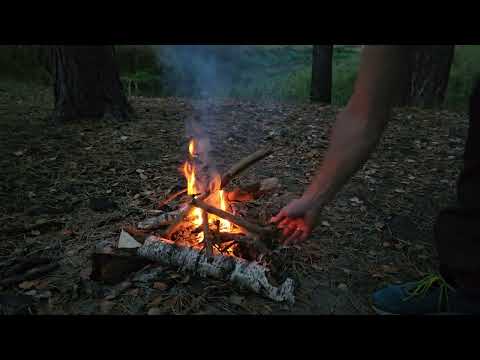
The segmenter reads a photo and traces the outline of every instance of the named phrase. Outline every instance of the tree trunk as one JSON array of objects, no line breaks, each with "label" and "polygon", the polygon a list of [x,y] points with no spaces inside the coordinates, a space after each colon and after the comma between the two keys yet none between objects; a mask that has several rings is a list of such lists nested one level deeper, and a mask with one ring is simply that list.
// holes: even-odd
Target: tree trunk
[{"label": "tree trunk", "polygon": [[442,105],[444,101],[448,83],[450,71],[453,60],[455,45],[425,45],[423,46],[413,46],[409,56],[409,80],[403,97],[400,102],[400,106],[411,106],[431,108],[437,107]]},{"label": "tree trunk", "polygon": [[311,96],[311,102],[319,102],[329,104],[331,103],[332,77],[332,65],[333,45],[313,45],[312,64]]},{"label": "tree trunk", "polygon": [[119,120],[127,120],[133,112],[124,94],[115,59],[113,46],[53,46],[53,52],[55,67],[55,85],[54,89],[55,101],[54,118],[61,120],[71,120],[83,118],[97,119],[107,117],[112,117]]}]

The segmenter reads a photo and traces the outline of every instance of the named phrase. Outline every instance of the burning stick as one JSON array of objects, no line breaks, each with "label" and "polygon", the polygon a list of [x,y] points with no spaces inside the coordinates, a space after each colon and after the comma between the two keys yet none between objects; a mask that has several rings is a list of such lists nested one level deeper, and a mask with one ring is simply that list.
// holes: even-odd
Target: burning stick
[{"label": "burning stick", "polygon": [[231,282],[241,287],[246,288],[271,299],[280,302],[285,301],[291,304],[295,302],[294,293],[294,283],[292,279],[287,279],[280,287],[275,287],[271,285],[266,275],[267,269],[256,262],[249,262],[243,259],[231,256],[217,255],[210,260],[205,254],[189,247],[178,246],[172,241],[152,236],[147,239],[142,247],[137,250],[138,255],[154,261],[159,261],[168,266],[174,266],[179,267],[181,271],[190,271],[203,277],[207,276]]},{"label": "burning stick", "polygon": [[222,189],[227,186],[232,179],[236,176],[255,163],[259,161],[269,155],[273,153],[272,147],[267,147],[266,149],[261,149],[250,155],[244,158],[232,166],[222,177],[220,189]]},{"label": "burning stick", "polygon": [[187,193],[187,188],[185,188],[171,195],[162,201],[158,204],[158,207],[160,207],[164,206],[172,201],[183,194]]},{"label": "burning stick", "polygon": [[[172,222],[170,226],[168,227],[163,236],[169,239],[171,235],[177,231],[185,217],[189,214],[192,208],[192,204],[190,203],[189,205],[182,210],[180,210],[178,214]],[[206,193],[199,196],[198,199],[203,200],[210,196],[210,193]]]},{"label": "burning stick", "polygon": [[208,217],[208,213],[204,210],[202,210],[202,222],[204,238],[207,257],[210,258],[213,256],[213,252],[212,243],[210,236],[209,229]]},{"label": "burning stick", "polygon": [[[273,151],[270,147],[264,148],[266,149],[261,149],[254,153],[241,160],[235,164],[222,176],[221,181],[220,189],[222,189],[229,184],[232,179],[243,171],[250,166],[259,161],[273,152]],[[193,202],[192,203],[185,208],[185,209],[181,211],[165,232],[163,236],[167,238],[170,238],[172,234],[176,231],[186,215],[191,211]],[[194,200],[198,201],[202,201],[206,199],[211,195],[209,190]],[[225,218],[226,219],[230,221],[229,219]]]},{"label": "burning stick", "polygon": [[206,203],[199,199],[192,199],[192,205],[199,208],[204,210],[207,212],[229,221],[245,229],[249,232],[258,235],[265,236],[273,234],[272,230],[270,228],[262,227],[258,225],[249,222],[239,217],[212,206]]}]

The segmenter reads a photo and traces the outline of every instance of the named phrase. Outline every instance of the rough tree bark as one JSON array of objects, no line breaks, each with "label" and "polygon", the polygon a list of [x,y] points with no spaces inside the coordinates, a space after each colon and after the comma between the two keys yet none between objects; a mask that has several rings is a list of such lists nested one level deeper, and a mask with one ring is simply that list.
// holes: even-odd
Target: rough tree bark
[{"label": "rough tree bark", "polygon": [[55,103],[54,118],[61,120],[71,120],[83,118],[96,119],[107,117],[112,117],[118,120],[127,120],[133,112],[124,94],[115,59],[113,46],[52,46],[55,69],[55,83],[54,87]]},{"label": "rough tree bark", "polygon": [[441,106],[444,101],[448,83],[450,71],[453,60],[455,45],[423,45],[421,46],[413,46],[410,48],[409,61],[409,79],[402,98],[401,97],[399,106],[412,106],[430,108]]},{"label": "rough tree bark", "polygon": [[333,45],[313,45],[312,62],[311,96],[311,102],[319,102],[329,104],[331,103],[332,77],[332,67]]}]

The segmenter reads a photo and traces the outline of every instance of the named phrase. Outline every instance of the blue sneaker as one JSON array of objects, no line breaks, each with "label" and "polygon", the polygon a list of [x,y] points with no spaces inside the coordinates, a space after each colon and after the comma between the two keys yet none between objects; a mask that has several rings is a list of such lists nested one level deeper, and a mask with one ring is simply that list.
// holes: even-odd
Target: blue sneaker
[{"label": "blue sneaker", "polygon": [[461,290],[455,289],[445,282],[445,281],[440,275],[431,275],[420,281],[407,283],[402,285],[392,285],[378,291],[373,294],[372,307],[378,315],[416,315],[439,314],[480,314],[480,300],[473,300],[467,297]]}]

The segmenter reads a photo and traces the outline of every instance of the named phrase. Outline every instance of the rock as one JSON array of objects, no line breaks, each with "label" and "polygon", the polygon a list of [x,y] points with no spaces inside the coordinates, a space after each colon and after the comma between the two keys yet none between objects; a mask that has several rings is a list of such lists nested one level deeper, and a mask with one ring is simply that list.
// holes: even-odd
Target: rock
[{"label": "rock", "polygon": [[93,211],[102,212],[110,210],[117,208],[117,204],[111,200],[107,198],[91,198],[90,201],[89,206]]}]

